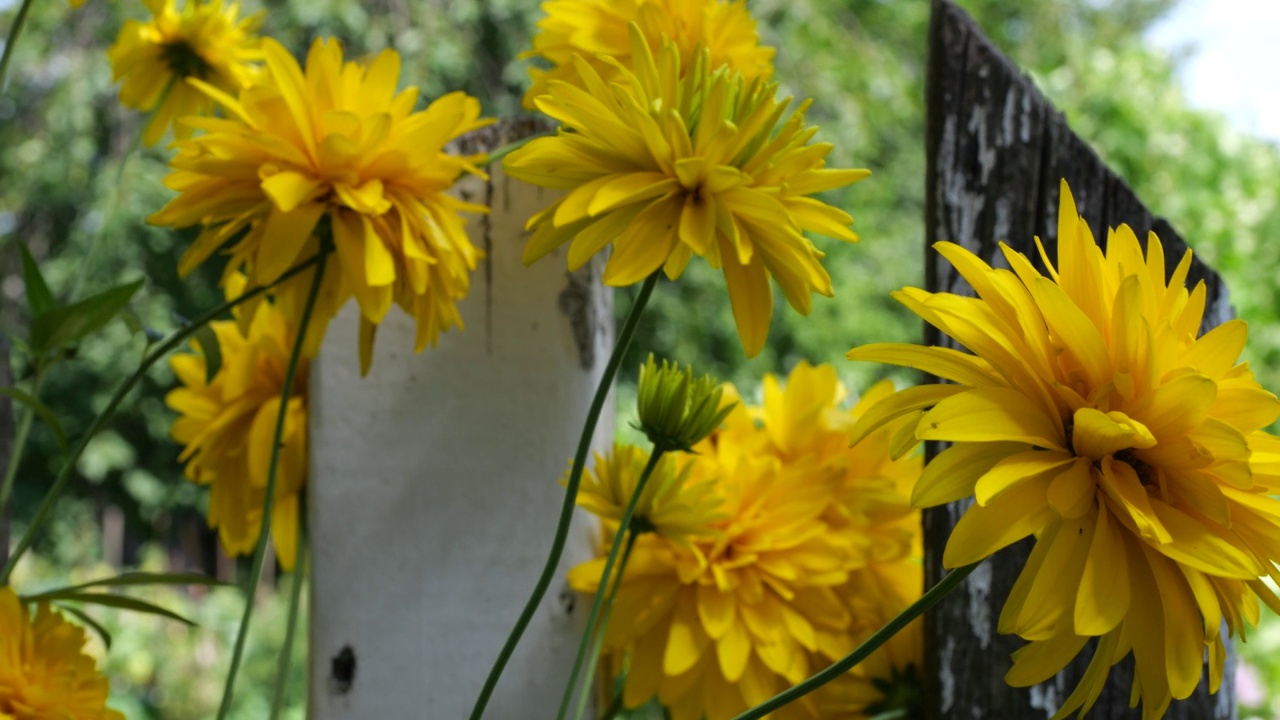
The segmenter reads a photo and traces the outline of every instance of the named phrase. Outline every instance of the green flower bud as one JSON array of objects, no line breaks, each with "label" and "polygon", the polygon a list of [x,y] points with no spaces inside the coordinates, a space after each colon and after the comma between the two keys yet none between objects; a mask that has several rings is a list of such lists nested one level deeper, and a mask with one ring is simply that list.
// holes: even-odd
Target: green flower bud
[{"label": "green flower bud", "polygon": [[717,428],[737,403],[730,403],[721,407],[723,391],[719,383],[708,375],[695,378],[692,367],[681,367],[664,360],[659,368],[651,354],[640,372],[637,400],[640,430],[645,433],[656,449],[664,451],[687,451]]}]

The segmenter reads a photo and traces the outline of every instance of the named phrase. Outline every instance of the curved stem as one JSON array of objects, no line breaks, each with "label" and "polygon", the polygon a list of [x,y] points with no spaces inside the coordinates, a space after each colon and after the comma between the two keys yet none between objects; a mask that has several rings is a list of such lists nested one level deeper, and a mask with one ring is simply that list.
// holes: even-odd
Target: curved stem
[{"label": "curved stem", "polygon": [[24,0],[21,5],[10,29],[4,46],[3,55],[0,55],[0,92],[3,92],[7,85],[7,71],[19,36],[24,26],[26,18],[33,3],[33,0]]},{"label": "curved stem", "polygon": [[470,716],[470,720],[480,720],[505,667],[552,581],[564,549],[583,471],[597,424],[623,356],[631,342],[640,316],[650,297],[659,276],[659,270],[645,280],[620,333],[601,377],[588,412],[566,488],[565,495],[551,550],[538,581],[487,678]]},{"label": "curved stem", "polygon": [[[556,720],[564,720],[588,649],[594,647],[593,638],[598,633],[602,638],[607,624],[607,617],[597,629],[596,624],[607,592],[611,598],[616,594],[636,533],[631,527],[635,509],[648,480],[663,455],[663,450],[655,448],[645,466],[630,497],[619,522],[619,529],[614,538],[604,566],[601,579],[594,594],[586,625],[564,693]],[[627,553],[617,572],[617,577],[610,592],[610,581],[614,565],[624,544],[624,536],[631,538],[626,544]],[[583,702],[579,707],[584,706],[591,675],[589,674],[583,693]],[[596,653],[592,651],[591,667],[593,673],[596,663]]]},{"label": "curved stem", "polygon": [[123,401],[154,364],[174,350],[211,321],[229,312],[237,306],[263,293],[310,268],[318,262],[318,258],[304,262],[285,273],[273,283],[250,290],[241,296],[206,313],[187,326],[175,332],[146,356],[138,368],[116,391],[104,409],[95,419],[68,457],[37,511],[35,516],[9,558],[0,576],[0,586],[5,585],[16,564],[33,543],[35,535],[46,520],[54,505],[73,477],[77,463],[90,441],[113,417]]},{"label": "curved stem", "polygon": [[[595,639],[591,645],[591,651],[584,675],[586,679],[575,710],[574,716],[576,720],[582,720],[585,716],[590,687],[596,672],[607,628],[610,621],[613,608],[629,559],[640,534],[633,529],[628,533],[626,545],[619,562],[618,569],[606,600],[599,629],[595,633]],[[572,678],[568,688],[573,687]],[[588,633],[592,626],[588,623]]]},{"label": "curved stem", "polygon": [[319,294],[330,250],[328,243],[322,243],[318,256],[318,263],[304,307],[284,378],[279,409],[277,415],[269,464],[261,522],[246,589],[245,607],[235,641],[231,661],[217,718],[224,720],[230,711],[236,678],[242,659],[253,612],[255,607],[255,595],[259,583],[269,539],[284,432],[294,383],[308,328]]},{"label": "curved stem", "polygon": [[[25,449],[25,445],[36,413],[33,409],[27,408],[20,421],[15,434],[14,442],[2,484],[0,484],[0,516],[3,516],[9,502],[19,466]],[[37,359],[35,374],[32,383],[31,396],[38,399],[40,386],[43,379],[43,371]]]},{"label": "curved stem", "polygon": [[916,601],[846,656],[799,684],[784,691],[767,701],[736,716],[733,720],[758,720],[768,714],[814,691],[848,671],[864,660],[891,638],[952,591],[980,565],[982,561],[954,570]]},{"label": "curved stem", "polygon": [[285,640],[279,657],[270,720],[277,720],[283,707],[291,667],[292,651],[300,608],[301,590],[304,585],[307,541],[306,512],[305,500],[299,503],[298,533],[290,598],[289,612],[287,620]]}]

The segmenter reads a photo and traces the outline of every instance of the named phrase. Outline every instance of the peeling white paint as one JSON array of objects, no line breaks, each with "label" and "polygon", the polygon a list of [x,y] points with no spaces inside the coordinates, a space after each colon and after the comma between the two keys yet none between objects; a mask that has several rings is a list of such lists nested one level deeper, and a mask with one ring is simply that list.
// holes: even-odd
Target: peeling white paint
[{"label": "peeling white paint", "polygon": [[1058,688],[1051,681],[1040,685],[1032,686],[1029,690],[1029,703],[1031,707],[1044,711],[1046,718],[1052,717],[1057,710],[1060,704],[1058,697]]},{"label": "peeling white paint", "polygon": [[955,639],[949,636],[945,639],[940,653],[939,674],[938,680],[941,692],[941,712],[946,713],[951,709],[955,701],[955,691],[956,679],[951,670],[952,665],[951,661],[955,648]]},{"label": "peeling white paint", "polygon": [[965,584],[968,594],[967,615],[972,635],[977,639],[981,649],[987,650],[996,631],[992,624],[990,600],[993,572],[991,563],[983,563],[971,574]]}]

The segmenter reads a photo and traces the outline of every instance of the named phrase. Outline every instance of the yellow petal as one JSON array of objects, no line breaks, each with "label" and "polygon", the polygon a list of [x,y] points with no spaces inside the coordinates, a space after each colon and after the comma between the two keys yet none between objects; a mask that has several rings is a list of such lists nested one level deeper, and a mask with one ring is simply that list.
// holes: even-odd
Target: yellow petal
[{"label": "yellow petal", "polygon": [[316,224],[327,208],[322,203],[308,203],[288,212],[277,209],[272,210],[265,223],[256,259],[255,280],[260,283],[272,282],[294,265],[305,243],[311,236]]},{"label": "yellow petal", "polygon": [[1065,439],[1059,418],[1047,414],[1021,392],[1006,387],[984,387],[969,390],[939,402],[921,421],[918,436],[920,440],[940,440],[956,442],[978,442],[1001,441],[1023,442],[1046,448],[1065,450]]},{"label": "yellow petal", "polygon": [[1080,580],[1074,612],[1074,628],[1076,633],[1083,635],[1101,635],[1109,632],[1117,626],[1127,613],[1130,602],[1130,582],[1127,576],[1126,554],[1123,545],[1124,541],[1106,507],[1099,509],[1089,551]]},{"label": "yellow petal", "polygon": [[965,391],[964,387],[953,385],[932,384],[907,388],[871,406],[858,420],[850,431],[850,445],[858,444],[873,432],[890,422],[909,413],[934,406],[946,399]]},{"label": "yellow petal", "polygon": [[973,494],[976,482],[1000,460],[1029,447],[1021,443],[961,443],[945,449],[926,465],[912,492],[911,501],[913,506],[920,508],[931,507],[962,499]]},{"label": "yellow petal", "polygon": [[1156,445],[1156,439],[1143,424],[1118,412],[1105,413],[1088,407],[1076,410],[1073,419],[1073,446],[1077,455],[1095,460],[1123,449],[1132,448],[1146,449]]},{"label": "yellow petal", "polygon": [[738,332],[747,357],[755,357],[763,347],[767,338],[772,314],[772,295],[764,265],[758,259],[741,266],[722,246],[723,260],[723,271]]},{"label": "yellow petal", "polygon": [[1056,514],[1047,504],[1048,480],[1032,480],[1015,486],[996,497],[986,506],[974,506],[968,509],[954,529],[944,551],[943,564],[945,568],[954,568],[974,563],[1013,543],[1042,529]]},{"label": "yellow petal", "polygon": [[979,505],[986,505],[994,497],[1019,483],[1034,479],[1051,480],[1061,473],[1064,466],[1073,463],[1077,460],[1067,453],[1037,450],[1029,450],[1011,455],[1002,459],[979,479],[975,487],[975,497]]},{"label": "yellow petal", "polygon": [[1072,464],[1054,477],[1050,485],[1048,495],[1050,504],[1065,518],[1076,518],[1085,514],[1093,507],[1096,494],[1096,484],[1093,478],[1092,464],[1088,458],[1076,458]]},{"label": "yellow petal", "polygon": [[885,343],[860,346],[852,349],[846,355],[847,360],[877,362],[912,368],[967,386],[999,385],[999,379],[986,361],[975,356],[948,348],[940,347],[926,347],[903,343]]}]

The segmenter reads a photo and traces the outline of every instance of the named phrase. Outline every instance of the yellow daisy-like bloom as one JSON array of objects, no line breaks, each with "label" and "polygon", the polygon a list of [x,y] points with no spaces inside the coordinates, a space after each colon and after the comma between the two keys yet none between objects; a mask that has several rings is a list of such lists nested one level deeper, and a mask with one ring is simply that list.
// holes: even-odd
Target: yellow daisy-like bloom
[{"label": "yellow daisy-like bloom", "polygon": [[1280,440],[1262,431],[1280,416],[1280,400],[1257,385],[1247,364],[1237,362],[1246,340],[1246,323],[1234,319],[1198,337],[1205,305],[1206,286],[1184,287],[1192,256],[1187,252],[1168,277],[1161,242],[1150,234],[1145,255],[1131,228],[1111,230],[1104,255],[1062,183],[1057,264],[1045,278],[1019,253],[1003,248],[1012,270],[994,269],[959,246],[942,242],[937,248],[977,291],[977,299],[906,288],[895,297],[975,354],[890,343],[851,350],[849,357],[915,367],[957,383],[907,389],[873,409],[855,433],[893,417],[931,407],[917,423],[916,438],[955,442],[926,468],[912,496],[918,506],[932,506],[972,496],[977,500],[958,523],[942,558],[947,568],[971,564],[1028,535],[1037,535],[1036,546],[1003,608],[998,629],[1032,641],[1017,653],[1006,680],[1018,687],[1042,682],[1060,670],[1094,637],[1100,638],[1089,670],[1056,717],[1093,706],[1111,666],[1132,652],[1136,663],[1133,697],[1142,701],[1144,718],[1160,718],[1173,699],[1189,697],[1200,678],[1207,647],[1213,692],[1221,680],[1225,650],[1219,628],[1224,619],[1233,635],[1258,619],[1258,597],[1280,610],[1280,602],[1258,576],[1279,577],[1273,561],[1280,556],[1280,483]]},{"label": "yellow daisy-like bloom", "polygon": [[[371,362],[375,330],[394,301],[417,321],[416,350],[435,343],[440,332],[462,324],[455,303],[469,291],[470,275],[482,253],[468,240],[461,212],[487,213],[485,206],[464,203],[445,194],[463,172],[477,173],[484,156],[456,157],[443,152],[446,142],[491,122],[480,118],[479,101],[462,93],[450,93],[415,113],[416,87],[397,92],[401,57],[386,49],[366,65],[346,62],[337,40],[317,40],[311,47],[304,72],[282,46],[269,39],[263,41],[266,71],[235,98],[204,82],[194,84],[223,107],[229,119],[199,118],[188,122],[206,133],[180,143],[166,184],[181,194],[149,219],[152,223],[180,227],[203,225],[202,233],[180,261],[180,273],[187,274],[234,238],[226,274],[244,270],[254,285],[270,284],[293,266],[317,254],[321,235],[331,236],[338,262],[330,263],[306,343],[308,355],[315,355],[329,320],[353,294],[361,307],[360,351],[365,372]],[[307,271],[276,289],[283,311],[297,324],[312,277]]]},{"label": "yellow daisy-like bloom", "polygon": [[[660,459],[637,502],[631,522],[676,542],[688,537],[712,533],[711,525],[725,517],[719,510],[722,501],[710,480],[692,481],[690,456],[677,453],[667,453]],[[610,523],[610,530],[615,532],[650,455],[640,448],[616,442],[611,451],[605,455],[596,454],[593,469],[585,473],[577,499],[577,504]]]},{"label": "yellow daisy-like bloom", "polygon": [[67,622],[46,603],[39,603],[32,617],[11,589],[3,586],[0,590],[0,719],[9,720],[124,720],[124,715],[105,706],[109,693],[108,681],[97,671],[94,659],[82,652],[87,639],[84,629]]},{"label": "yellow daisy-like bloom", "polygon": [[[236,93],[251,81],[256,71],[252,62],[259,58],[256,30],[261,18],[260,13],[240,19],[240,3],[223,0],[187,0],[180,11],[174,0],[144,0],[153,17],[149,22],[128,20],[108,54],[113,67],[113,81],[123,81],[119,99],[124,105],[153,113],[144,133],[143,142],[148,145],[157,143],[172,124],[178,139],[190,137],[191,128],[174,122],[185,115],[208,115],[215,107],[211,98],[186,81],[190,79],[200,80],[226,93]],[[72,4],[77,8],[83,0]]]},{"label": "yellow daisy-like bloom", "polygon": [[[704,517],[705,531],[677,542],[657,534],[640,535],[625,571],[605,640],[614,668],[627,667],[623,704],[634,708],[656,696],[676,720],[729,719],[840,658],[920,594],[918,517],[900,492],[894,512],[885,512],[881,489],[908,486],[921,466],[918,456],[894,461],[886,457],[888,444],[849,449],[850,412],[835,410],[843,392],[831,367],[802,365],[794,370],[784,392],[772,377],[765,408],[736,407],[722,428],[696,447],[697,454],[679,454],[689,476],[682,487],[699,489],[705,483],[720,500],[717,516]],[[891,679],[894,670],[919,661],[919,644],[904,640],[824,690],[774,714],[780,718],[828,717],[827,710],[859,718],[885,699],[875,682]],[[595,592],[605,563],[600,558],[571,570],[569,583],[580,591]],[[779,449],[823,448],[824,455],[802,459],[783,457]],[[858,452],[877,461],[856,468],[851,462]],[[869,394],[872,400],[889,392],[885,387]]]},{"label": "yellow daisy-like bloom", "polygon": [[575,63],[583,87],[554,80],[536,101],[539,109],[563,124],[557,135],[538,139],[505,158],[507,173],[532,184],[567,191],[564,197],[528,221],[533,233],[523,255],[528,265],[569,241],[568,266],[576,270],[607,245],[614,246],[603,277],[606,284],[620,286],[639,282],[662,267],[671,279],[679,276],[695,253],[724,273],[740,335],[748,357],[757,354],[765,342],[772,313],[771,274],[794,309],[807,315],[813,292],[832,296],[832,282],[820,262],[822,254],[802,232],[811,230],[853,243],[850,215],[808,196],[859,181],[868,171],[825,168],[829,144],[809,144],[817,129],[804,127],[803,105],[783,121],[787,103],[775,101],[776,86],[745,79],[727,68],[712,71],[707,52],[699,53],[685,75],[678,48],[666,40],[656,59],[635,24],[631,25],[634,72],[608,57],[603,60],[617,72],[611,85],[581,57]]},{"label": "yellow daisy-like bloom", "polygon": [[[267,485],[271,451],[287,366],[296,336],[281,312],[269,302],[261,302],[252,311],[245,334],[236,320],[210,323],[218,341],[223,364],[209,383],[205,356],[196,343],[198,353],[173,355],[171,365],[183,387],[170,391],[165,402],[180,415],[171,429],[172,438],[186,447],[178,458],[186,463],[185,474],[191,481],[210,486],[208,523],[217,529],[225,551],[231,556],[252,554],[258,539]],[[292,571],[296,554],[300,495],[306,482],[308,425],[306,397],[308,362],[300,360],[288,405],[271,524],[277,556],[283,570]],[[233,277],[232,289],[238,292],[245,280]]]},{"label": "yellow daisy-like bloom", "polygon": [[767,78],[772,75],[773,48],[760,45],[756,24],[742,0],[552,0],[541,5],[547,16],[538,23],[538,31],[532,41],[533,49],[521,57],[540,57],[551,64],[551,70],[530,68],[533,83],[524,100],[526,108],[534,109],[536,97],[546,93],[550,80],[581,84],[572,58],[579,55],[608,82],[616,77],[616,68],[600,57],[611,57],[629,68],[632,64],[628,24],[637,24],[651,52],[660,51],[662,37],[670,38],[678,49],[684,66],[694,66],[695,55],[705,48],[710,54],[711,68],[728,65],[748,79]]}]

